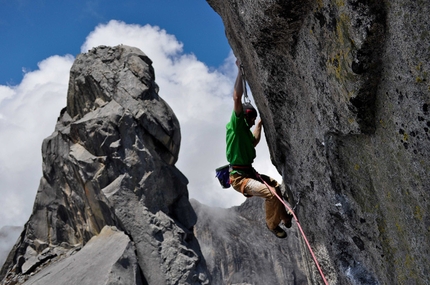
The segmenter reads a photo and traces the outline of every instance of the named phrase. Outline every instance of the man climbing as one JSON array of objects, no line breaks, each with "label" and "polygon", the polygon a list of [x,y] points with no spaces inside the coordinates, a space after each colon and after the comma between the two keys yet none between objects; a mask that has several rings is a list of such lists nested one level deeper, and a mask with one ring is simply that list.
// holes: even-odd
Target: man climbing
[{"label": "man climbing", "polygon": [[271,231],[279,238],[284,238],[288,235],[279,225],[282,221],[287,228],[291,228],[292,215],[288,214],[284,206],[263,182],[259,179],[260,177],[281,197],[279,186],[277,181],[265,175],[258,176],[252,165],[256,156],[255,147],[260,141],[262,126],[262,120],[258,121],[253,132],[251,132],[251,128],[255,123],[257,112],[255,108],[249,103],[242,103],[242,97],[244,89],[242,74],[240,70],[240,63],[236,61],[238,68],[238,74],[235,82],[233,95],[234,105],[234,109],[230,121],[226,127],[227,131],[226,136],[226,151],[227,159],[230,165],[230,182],[233,188],[247,197],[255,196],[265,198],[266,223],[267,227]]}]

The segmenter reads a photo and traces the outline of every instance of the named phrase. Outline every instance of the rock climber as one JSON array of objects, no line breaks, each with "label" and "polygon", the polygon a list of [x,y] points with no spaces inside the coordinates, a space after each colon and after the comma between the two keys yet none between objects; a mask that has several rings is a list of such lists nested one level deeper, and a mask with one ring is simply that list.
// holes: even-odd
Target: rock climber
[{"label": "rock climber", "polygon": [[[279,225],[282,221],[287,228],[291,228],[292,215],[288,214],[283,204],[257,176],[252,164],[256,156],[255,146],[259,143],[262,129],[262,123],[261,119],[257,122],[253,132],[251,132],[251,128],[255,123],[257,116],[257,111],[249,102],[242,103],[243,88],[243,79],[239,62],[237,59],[238,72],[233,91],[234,110],[230,120],[226,127],[226,151],[227,159],[230,165],[230,183],[233,188],[247,197],[257,196],[265,199],[266,224],[269,230],[275,234],[278,238],[284,238],[288,235]],[[260,175],[261,178],[281,196],[278,182],[269,176],[264,175]]]}]

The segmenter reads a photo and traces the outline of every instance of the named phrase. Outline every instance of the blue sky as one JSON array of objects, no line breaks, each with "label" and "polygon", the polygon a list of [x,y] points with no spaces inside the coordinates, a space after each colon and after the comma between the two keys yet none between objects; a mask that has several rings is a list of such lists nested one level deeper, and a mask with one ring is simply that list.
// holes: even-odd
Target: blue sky
[{"label": "blue sky", "polygon": [[76,56],[80,52],[80,48],[86,37],[98,24],[107,22],[113,19],[120,20],[130,24],[150,25],[159,27],[176,36],[178,40],[184,44],[184,53],[194,53],[198,59],[204,62],[209,66],[218,67],[229,54],[230,48],[225,37],[224,29],[220,16],[203,0],[105,0],[82,1],[62,0],[0,0],[0,32],[2,44],[0,46],[0,84],[17,84],[22,79],[23,70],[35,70],[38,62],[54,54],[62,55],[69,54]]},{"label": "blue sky", "polygon": [[[113,46],[123,44],[138,47],[152,59],[157,81],[160,88],[159,94],[172,108],[180,122],[182,138],[179,159],[176,165],[189,179],[188,189],[191,197],[211,206],[228,207],[242,203],[245,197],[232,189],[222,190],[215,177],[215,168],[226,164],[225,151],[225,126],[231,116],[233,107],[232,96],[233,86],[237,72],[234,56],[225,37],[224,29],[221,19],[204,0],[157,0],[149,1],[139,0],[105,1],[37,0],[0,0],[0,35],[2,42],[0,46],[0,204],[0,227],[7,225],[23,225],[29,218],[42,173],[41,147],[43,139],[52,134],[61,109],[66,106],[69,72],[76,55],[99,45]],[[271,161],[264,138],[257,147],[256,170],[281,180]]]}]

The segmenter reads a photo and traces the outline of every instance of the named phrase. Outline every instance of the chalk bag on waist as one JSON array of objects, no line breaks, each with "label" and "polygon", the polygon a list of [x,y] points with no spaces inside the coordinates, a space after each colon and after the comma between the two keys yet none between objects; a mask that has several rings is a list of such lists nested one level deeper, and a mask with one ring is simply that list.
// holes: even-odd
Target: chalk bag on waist
[{"label": "chalk bag on waist", "polygon": [[216,169],[216,179],[217,177],[220,183],[223,188],[229,188],[230,186],[229,169],[229,165],[227,164]]}]

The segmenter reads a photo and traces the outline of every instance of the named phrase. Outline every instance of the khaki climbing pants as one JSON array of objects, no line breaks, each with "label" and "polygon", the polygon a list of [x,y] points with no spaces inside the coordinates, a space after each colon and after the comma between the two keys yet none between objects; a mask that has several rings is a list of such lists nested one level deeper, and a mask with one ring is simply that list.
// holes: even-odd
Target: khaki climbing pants
[{"label": "khaki climbing pants", "polygon": [[[254,196],[260,197],[265,199],[265,203],[266,221],[268,228],[271,230],[275,229],[279,224],[282,220],[284,222],[289,220],[286,209],[282,202],[270,191],[264,183],[260,181],[255,177],[250,177],[245,174],[235,173],[230,175],[230,183],[233,188],[247,197]],[[277,194],[282,197],[279,187],[279,185],[277,181],[270,177],[265,175],[261,175],[261,177],[267,184],[275,189]]]}]

